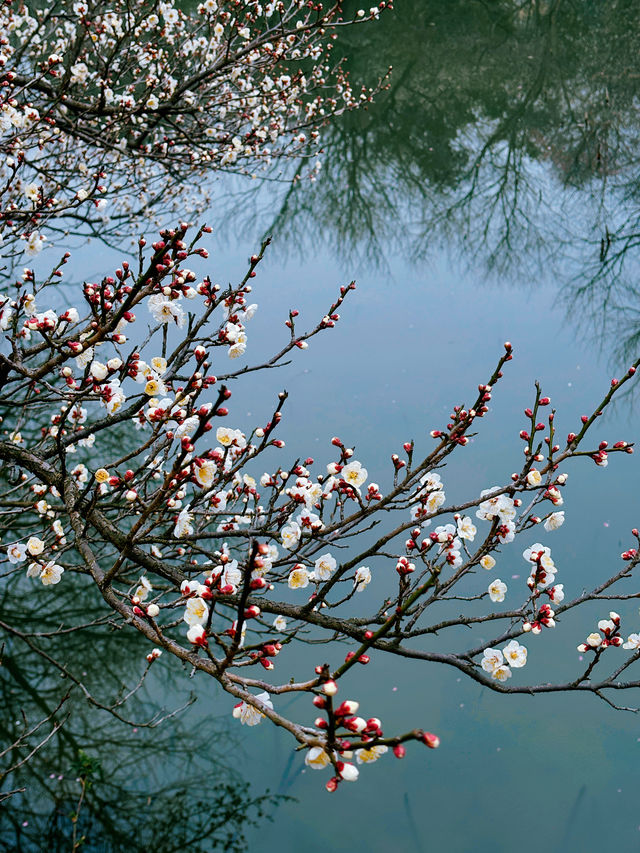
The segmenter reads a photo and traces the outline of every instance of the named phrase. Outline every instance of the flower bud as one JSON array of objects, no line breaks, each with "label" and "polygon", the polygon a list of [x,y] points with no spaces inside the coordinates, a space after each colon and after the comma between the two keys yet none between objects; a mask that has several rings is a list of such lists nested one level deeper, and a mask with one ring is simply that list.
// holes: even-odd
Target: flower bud
[{"label": "flower bud", "polygon": [[340,774],[343,780],[350,782],[355,782],[358,778],[359,772],[355,765],[348,763],[344,763],[344,765],[341,761],[338,765]]},{"label": "flower bud", "polygon": [[434,749],[439,747],[440,743],[440,738],[434,734],[428,732],[424,732],[422,736],[423,741],[429,748]]},{"label": "flower bud", "polygon": [[352,715],[356,713],[359,707],[359,702],[352,700],[344,700],[340,705],[335,711],[335,716],[341,716]]}]

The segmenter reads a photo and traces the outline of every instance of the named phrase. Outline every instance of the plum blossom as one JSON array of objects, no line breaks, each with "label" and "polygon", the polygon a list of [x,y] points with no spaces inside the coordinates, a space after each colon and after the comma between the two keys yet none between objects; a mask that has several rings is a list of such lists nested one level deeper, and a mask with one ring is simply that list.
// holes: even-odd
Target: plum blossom
[{"label": "plum blossom", "polygon": [[500,603],[504,601],[507,590],[507,585],[499,579],[495,579],[488,588],[489,596],[492,602]]},{"label": "plum blossom", "polygon": [[336,568],[336,561],[329,552],[320,556],[315,562],[314,576],[317,580],[324,581],[329,580]]},{"label": "plum blossom", "polygon": [[636,633],[631,633],[627,640],[622,647],[627,650],[631,649],[636,650],[640,650],[640,634]]},{"label": "plum blossom", "polygon": [[564,511],[559,511],[550,514],[544,523],[544,527],[547,532],[553,531],[558,529],[564,523],[565,519],[565,515]]},{"label": "plum blossom", "polygon": [[323,523],[318,515],[306,508],[299,513],[295,520],[299,524],[301,528],[305,528],[312,531],[319,531],[324,527]]},{"label": "plum blossom", "polygon": [[216,432],[216,440],[224,448],[234,446],[240,449],[246,448],[246,438],[240,429],[232,429],[225,427],[219,427]]},{"label": "plum blossom", "polygon": [[494,568],[496,564],[495,559],[490,555],[484,555],[480,560],[480,564],[484,570],[490,570]]},{"label": "plum blossom", "polygon": [[549,548],[538,543],[536,543],[523,552],[523,558],[528,562],[533,564],[527,583],[530,588],[544,589],[554,584],[556,568]]},{"label": "plum blossom", "polygon": [[510,668],[505,665],[496,668],[491,674],[492,678],[502,683],[512,677],[512,673]]},{"label": "plum blossom", "polygon": [[504,658],[507,664],[513,668],[520,668],[526,665],[527,658],[527,649],[516,640],[512,640],[504,647],[503,652]]},{"label": "plum blossom", "polygon": [[27,549],[25,545],[20,543],[14,543],[7,548],[7,555],[10,563],[14,565],[27,559]]},{"label": "plum blossom", "polygon": [[358,764],[368,763],[372,763],[374,762],[388,751],[388,747],[385,745],[378,745],[369,748],[359,749],[355,751],[356,760]]},{"label": "plum blossom", "polygon": [[174,430],[174,435],[177,440],[180,441],[185,437],[190,439],[194,435],[200,424],[199,418],[195,416],[188,417]]},{"label": "plum blossom", "polygon": [[510,678],[512,674],[509,666],[505,665],[503,655],[501,651],[497,649],[490,648],[485,650],[481,664],[483,670],[490,674],[492,678],[498,681],[503,682]]},{"label": "plum blossom", "polygon": [[93,378],[99,382],[105,379],[108,375],[109,371],[106,365],[96,360],[93,360],[90,366],[90,373]]},{"label": "plum blossom", "polygon": [[[234,718],[239,719],[242,725],[254,726],[259,724],[265,716],[265,714],[252,705],[243,701],[234,707],[232,714]],[[255,699],[262,703],[266,707],[273,711],[273,704],[267,691],[256,695]]]},{"label": "plum blossom", "polygon": [[300,564],[297,564],[288,576],[288,585],[290,589],[306,588],[309,584],[310,576],[306,568]]},{"label": "plum blossom", "polygon": [[242,572],[238,567],[238,560],[232,560],[226,564],[223,571],[221,580],[223,586],[232,586],[234,594],[240,585],[243,577]]},{"label": "plum blossom", "polygon": [[205,623],[209,614],[209,610],[207,605],[203,599],[198,597],[188,599],[185,612],[182,619],[190,626],[197,625],[201,625]]},{"label": "plum blossom", "polygon": [[432,491],[437,491],[442,490],[442,484],[440,475],[435,472],[429,472],[420,477],[420,484],[425,490]]},{"label": "plum blossom", "polygon": [[315,747],[311,747],[307,752],[305,756],[305,764],[312,769],[322,769],[331,763],[331,757],[320,747]]},{"label": "plum blossom", "polygon": [[283,547],[288,550],[292,550],[296,548],[301,536],[301,527],[295,522],[291,522],[281,530],[281,540]]},{"label": "plum blossom", "polygon": [[540,486],[542,479],[541,473],[537,469],[533,468],[528,473],[526,477],[527,482],[529,486],[534,487]]},{"label": "plum blossom", "polygon": [[139,578],[139,584],[135,591],[134,595],[141,601],[145,601],[152,590],[152,586],[148,579],[144,575]]},{"label": "plum blossom", "polygon": [[213,484],[217,476],[218,472],[216,464],[212,461],[206,460],[200,466],[196,465],[195,468],[195,479],[199,485],[206,489],[210,488]]},{"label": "plum blossom", "polygon": [[514,521],[508,521],[499,525],[497,529],[498,538],[502,545],[515,540],[516,527]]},{"label": "plum blossom", "polygon": [[164,323],[175,322],[178,327],[182,328],[185,324],[186,320],[186,316],[178,301],[168,299],[162,294],[153,294],[149,299],[147,305],[149,311],[157,323]]},{"label": "plum blossom", "polygon": [[481,664],[483,670],[489,673],[493,673],[496,669],[504,664],[504,660],[502,652],[498,649],[492,648],[488,648],[484,650],[483,657]]},{"label": "plum blossom", "polygon": [[555,584],[553,587],[547,588],[546,592],[549,596],[552,603],[556,605],[560,604],[565,598],[564,589],[564,584]]},{"label": "plum blossom", "polygon": [[363,485],[367,478],[368,474],[367,469],[364,468],[359,461],[353,461],[344,466],[341,472],[341,476],[348,484],[357,488]]},{"label": "plum blossom", "polygon": [[371,581],[372,577],[371,570],[365,566],[360,566],[357,570],[355,574],[354,584],[358,592],[363,591]]},{"label": "plum blossom", "polygon": [[50,561],[43,566],[39,576],[43,585],[55,585],[59,582],[64,571],[64,568],[58,565],[54,561]]},{"label": "plum blossom", "polygon": [[465,539],[469,541],[473,541],[477,532],[477,529],[469,517],[466,516],[458,520],[457,527],[457,533],[460,538]]},{"label": "plum blossom", "polygon": [[[479,519],[491,521],[497,516],[504,523],[514,519],[516,512],[513,499],[503,492],[480,503],[476,515]],[[480,497],[483,497],[496,491],[500,488],[496,486],[482,491]]]},{"label": "plum blossom", "polygon": [[591,648],[597,648],[602,645],[603,639],[599,633],[593,632],[588,635],[586,639],[586,644]]},{"label": "plum blossom", "polygon": [[193,534],[193,524],[192,526],[193,516],[188,506],[182,509],[177,518],[173,533],[176,538],[181,538],[189,536]]},{"label": "plum blossom", "polygon": [[444,504],[446,497],[444,491],[434,491],[429,493],[424,500],[424,505],[429,514],[433,514]]},{"label": "plum blossom", "polygon": [[34,256],[41,252],[46,240],[45,236],[36,231],[35,231],[30,234],[21,238],[25,243],[25,250],[27,255]]},{"label": "plum blossom", "polygon": [[206,632],[203,626],[199,624],[195,624],[190,627],[187,633],[187,638],[190,643],[197,646],[203,646],[207,645],[207,639]]},{"label": "plum blossom", "polygon": [[122,405],[126,401],[126,397],[122,390],[118,379],[114,379],[103,387],[103,394],[102,401],[109,414],[115,414]]},{"label": "plum blossom", "polygon": [[36,557],[44,551],[44,542],[36,536],[31,536],[27,541],[27,550],[32,556]]},{"label": "plum blossom", "polygon": [[274,629],[281,632],[285,631],[287,627],[287,621],[283,616],[279,615],[274,619],[273,624]]}]

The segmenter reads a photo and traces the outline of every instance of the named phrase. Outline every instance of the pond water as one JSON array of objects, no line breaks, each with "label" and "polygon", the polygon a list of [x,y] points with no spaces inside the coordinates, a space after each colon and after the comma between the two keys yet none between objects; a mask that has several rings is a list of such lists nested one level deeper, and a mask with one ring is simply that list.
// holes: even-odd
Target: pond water
[{"label": "pond water", "polygon": [[[397,0],[397,10],[341,39],[353,77],[369,81],[394,66],[390,84],[367,110],[346,117],[326,133],[322,172],[314,185],[220,180],[210,264],[218,281],[237,280],[264,233],[275,239],[254,283],[257,313],[247,354],[253,360],[270,351],[291,307],[311,324],[326,311],[340,284],[358,281],[336,327],[269,379],[237,388],[231,411],[236,427],[268,411],[280,387],[290,393],[282,430],[289,454],[325,458],[333,434],[354,445],[372,480],[389,482],[388,457],[410,438],[428,448],[430,430],[442,426],[453,404],[463,403],[490,374],[508,339],[516,352],[477,437],[442,473],[449,497],[470,497],[509,476],[522,462],[519,431],[537,379],[554,402],[560,435],[574,429],[582,413],[590,412],[637,352],[638,131],[639,7],[634,2],[535,3]],[[88,717],[72,745],[100,758],[105,771],[95,785],[114,824],[89,831],[84,850],[190,849],[190,833],[172,833],[213,810],[240,839],[236,808],[269,788],[277,801],[262,803],[274,822],[258,817],[256,805],[245,808],[256,820],[237,849],[268,851],[384,851],[400,847],[416,853],[597,850],[640,850],[640,718],[614,710],[590,695],[499,696],[441,666],[375,657],[353,676],[348,690],[392,732],[419,724],[441,736],[439,751],[410,747],[403,762],[387,755],[332,797],[324,793],[325,774],[307,770],[288,737],[268,725],[242,730],[229,723],[232,701],[203,682],[192,684],[163,661],[147,700],[172,709],[187,699],[192,686],[200,698],[163,734],[136,732],[124,739],[100,718]],[[547,537],[569,596],[614,573],[640,515],[637,457],[619,455],[603,470],[587,462],[569,467],[565,526]],[[61,747],[37,768],[42,784],[39,802],[15,799],[31,827],[4,826],[0,849],[67,849],[37,846],[53,817],[70,810],[71,796],[56,794],[57,775],[74,775],[68,751]],[[594,609],[530,640],[527,680],[557,680],[578,673],[577,644],[607,610]],[[640,433],[633,393],[607,412],[598,425],[598,438],[638,440]],[[518,548],[505,554],[501,577],[513,588],[524,584],[524,564]],[[97,647],[86,666],[90,677],[106,679],[112,667]],[[617,607],[629,632],[640,629],[638,606],[632,600]],[[308,675],[311,649],[289,651],[296,676]],[[345,650],[320,645],[312,663],[339,661]],[[106,252],[81,256],[88,275],[111,260]],[[294,699],[296,718],[311,722],[315,715],[308,699]],[[467,643],[488,639],[480,628],[468,630]]]}]

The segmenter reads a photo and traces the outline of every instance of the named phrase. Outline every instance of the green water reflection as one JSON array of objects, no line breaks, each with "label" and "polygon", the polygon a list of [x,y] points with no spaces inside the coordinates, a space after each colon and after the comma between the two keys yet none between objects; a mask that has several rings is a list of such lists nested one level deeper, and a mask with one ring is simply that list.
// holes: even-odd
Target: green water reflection
[{"label": "green water reflection", "polygon": [[[247,217],[247,209],[260,211],[253,219],[293,248],[330,246],[346,258],[384,264],[397,250],[421,261],[428,260],[436,247],[443,247],[475,269],[498,277],[517,274],[518,282],[534,291],[542,268],[556,276],[575,319],[590,323],[590,331],[609,332],[618,352],[633,350],[638,338],[637,248],[640,237],[638,118],[640,8],[636,2],[475,2],[471,0],[404,0],[378,25],[342,33],[340,44],[354,80],[368,82],[394,68],[388,86],[367,109],[343,117],[325,134],[323,168],[314,186],[303,180],[281,192],[275,217],[273,184],[238,216]],[[347,12],[353,13],[358,4],[348,3]]]}]

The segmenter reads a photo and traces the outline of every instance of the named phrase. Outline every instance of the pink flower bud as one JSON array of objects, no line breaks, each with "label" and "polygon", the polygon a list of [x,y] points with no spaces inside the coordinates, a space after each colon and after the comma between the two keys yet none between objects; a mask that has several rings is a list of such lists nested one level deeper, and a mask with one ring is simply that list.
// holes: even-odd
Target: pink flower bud
[{"label": "pink flower bud", "polygon": [[359,702],[352,700],[344,700],[340,705],[335,711],[335,716],[341,716],[352,715],[356,713],[359,707]]},{"label": "pink flower bud", "polygon": [[349,763],[345,763],[339,762],[338,765],[339,771],[341,776],[344,781],[354,782],[358,779],[359,772],[355,765]]},{"label": "pink flower bud", "polygon": [[423,741],[429,748],[434,749],[440,747],[440,738],[434,734],[428,732],[424,732],[422,736]]}]

